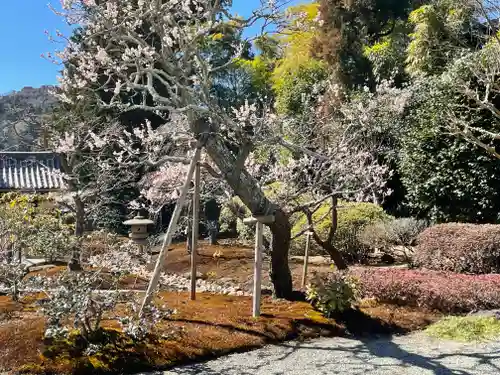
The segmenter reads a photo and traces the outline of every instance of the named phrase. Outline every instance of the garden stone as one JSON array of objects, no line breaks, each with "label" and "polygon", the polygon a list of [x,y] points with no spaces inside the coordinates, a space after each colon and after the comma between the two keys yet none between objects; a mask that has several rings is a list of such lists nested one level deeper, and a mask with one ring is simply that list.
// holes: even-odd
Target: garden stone
[{"label": "garden stone", "polygon": [[[206,279],[206,275],[198,271],[196,274],[196,279]],[[188,272],[184,273],[183,277],[189,280],[191,279],[191,272]]]},{"label": "garden stone", "polygon": [[481,310],[469,314],[470,316],[487,317],[500,317],[500,309],[494,309],[492,310]]},{"label": "garden stone", "polygon": [[[327,257],[321,256],[309,256],[308,259],[308,264],[311,265],[327,265],[332,263],[331,259]],[[294,262],[299,263],[303,263],[304,261],[304,257],[302,256],[293,256],[289,259]]]},{"label": "garden stone", "polygon": [[24,258],[22,261],[22,263],[26,265],[28,268],[36,266],[40,266],[45,265],[48,263],[45,259],[35,258]]},{"label": "garden stone", "polygon": [[55,265],[51,264],[46,264],[48,265],[44,265],[29,267],[29,271],[32,272],[41,271],[47,269],[49,269],[55,267]]}]

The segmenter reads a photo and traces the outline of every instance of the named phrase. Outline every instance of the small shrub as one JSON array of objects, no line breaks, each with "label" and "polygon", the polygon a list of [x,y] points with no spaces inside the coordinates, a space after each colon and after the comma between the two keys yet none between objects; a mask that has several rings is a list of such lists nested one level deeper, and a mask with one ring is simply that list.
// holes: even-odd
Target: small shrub
[{"label": "small shrub", "polygon": [[373,250],[380,250],[384,251],[390,248],[391,244],[388,237],[387,228],[386,223],[382,222],[377,222],[366,226],[358,235],[358,239],[363,245],[372,249]]},{"label": "small shrub", "polygon": [[484,341],[500,337],[500,320],[496,317],[485,317],[470,316],[466,317],[448,317],[430,326],[426,329],[426,333],[430,336],[445,339],[465,342],[478,341]]},{"label": "small shrub", "polygon": [[28,253],[32,256],[39,256],[50,262],[68,256],[75,246],[79,246],[79,241],[73,234],[73,227],[62,223],[60,219],[48,214],[40,214],[35,216],[29,222],[31,229],[27,246]]},{"label": "small shrub", "polygon": [[332,272],[326,276],[322,276],[315,274],[311,282],[307,287],[306,298],[320,311],[327,316],[349,309],[356,300],[358,293],[357,279],[344,272]]},{"label": "small shrub", "polygon": [[27,266],[24,264],[16,260],[6,260],[0,262],[0,286],[7,294],[11,295],[13,300],[17,301],[20,293],[19,290],[22,284],[23,279],[27,272]]},{"label": "small shrub", "polygon": [[483,225],[450,223],[437,225],[427,229],[418,237],[414,260],[416,266],[433,270],[452,271],[452,272],[478,274],[500,273],[500,225]]},{"label": "small shrub", "polygon": [[[89,275],[82,273],[65,273],[53,279],[40,277],[35,277],[30,280],[32,285],[40,287],[47,291],[48,298],[42,305],[42,312],[47,318],[47,325],[45,333],[45,337],[49,338],[66,337],[69,333],[71,329],[77,329],[83,337],[89,340],[91,336],[101,329],[100,324],[103,318],[103,314],[108,311],[112,311],[117,304],[119,293],[114,291],[103,293],[95,293],[95,283],[99,273]],[[72,323],[72,327],[68,327],[67,322],[71,317]]]},{"label": "small shrub", "polygon": [[[225,206],[233,213],[236,220],[236,230],[238,238],[239,243],[244,245],[249,246],[253,245],[255,241],[255,225],[247,225],[243,223],[243,219],[251,216],[251,212],[242,202],[238,197],[235,197]],[[271,237],[271,232],[268,226],[264,226],[264,239],[265,245]]]},{"label": "small shrub", "polygon": [[242,220],[238,220],[236,225],[238,236],[238,241],[243,245],[250,245],[254,243],[255,239],[255,226],[248,225],[244,224]]},{"label": "small shrub", "polygon": [[[340,202],[338,210],[338,220],[337,229],[334,239],[334,244],[347,261],[356,262],[363,262],[371,249],[359,241],[358,235],[366,226],[377,222],[390,220],[391,216],[385,213],[381,207],[372,203]],[[317,210],[313,216],[313,220],[318,220],[315,225],[315,229],[321,238],[326,238],[328,232],[332,224],[331,217],[328,213],[331,209],[331,203],[325,203]],[[300,215],[293,226],[292,234],[299,233],[309,226],[305,215]],[[305,245],[305,236],[300,236],[293,244],[295,252],[303,253]],[[313,241],[311,241],[311,254],[323,253],[322,249]]]},{"label": "small shrub", "polygon": [[77,243],[73,235],[73,226],[64,224],[61,219],[62,214],[49,199],[37,195],[5,194],[0,198],[0,226],[3,234],[2,245],[13,251],[18,255],[42,257],[49,261],[66,256],[73,250]]},{"label": "small shrub", "polygon": [[426,221],[414,219],[415,218],[398,218],[387,223],[386,226],[388,234],[388,238],[390,242],[394,245],[410,246],[414,246],[417,238],[420,233],[427,228],[428,225]]},{"label": "small shrub", "polygon": [[412,247],[414,246],[418,236],[427,226],[427,222],[411,218],[400,218],[389,221],[382,221],[368,225],[359,233],[358,240],[364,245],[374,250],[378,250],[395,257],[401,257],[406,261],[411,262]]},{"label": "small shrub", "polygon": [[381,302],[422,307],[440,311],[446,313],[462,313],[485,309],[493,309],[500,308],[500,275],[493,274],[489,275],[468,275],[427,270],[365,268],[361,269],[357,268],[349,272],[359,278],[361,295],[366,298],[375,298]]},{"label": "small shrub", "polygon": [[175,310],[166,309],[163,305],[163,309],[159,309],[154,304],[145,305],[141,315],[139,315],[141,305],[136,301],[129,304],[129,309],[131,310],[127,316],[119,319],[119,323],[124,333],[135,341],[143,341],[153,332],[155,327],[161,320],[169,317],[173,314],[175,314]]},{"label": "small shrub", "polygon": [[119,205],[118,206],[112,205],[103,205],[97,207],[88,217],[89,222],[87,225],[93,228],[98,229],[105,230],[109,232],[115,232],[121,234],[127,234],[129,228],[122,224],[125,219],[126,221],[126,214],[123,210],[123,207]]},{"label": "small shrub", "polygon": [[245,218],[251,215],[248,209],[238,197],[233,197],[222,206],[221,213],[219,220],[220,231],[232,235],[237,235],[239,241],[244,244],[250,243],[254,235],[254,231],[252,227],[247,226],[242,222],[242,218]]}]

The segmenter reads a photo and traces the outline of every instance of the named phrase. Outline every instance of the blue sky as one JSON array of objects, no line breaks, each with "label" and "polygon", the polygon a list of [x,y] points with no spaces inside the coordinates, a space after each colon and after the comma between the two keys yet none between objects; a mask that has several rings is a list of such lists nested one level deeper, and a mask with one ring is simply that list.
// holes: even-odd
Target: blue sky
[{"label": "blue sky", "polygon": [[[44,32],[45,28],[54,33],[58,29],[64,32],[69,30],[61,18],[55,15],[47,6],[48,0],[3,0],[0,15],[0,48],[2,52],[0,58],[0,94],[13,90],[18,90],[25,86],[38,87],[45,84],[55,84],[59,67],[41,58],[40,54],[63,47],[50,42]],[[59,5],[59,0],[49,0],[55,5]]]},{"label": "blue sky", "polygon": [[[48,1],[55,6],[59,6],[59,0],[3,0],[0,15],[0,67],[0,94],[14,90],[18,90],[25,86],[38,87],[42,85],[50,85],[58,83],[56,79],[60,67],[49,62],[41,57],[41,53],[52,52],[64,46],[49,41],[43,30],[47,30],[54,35],[56,30],[62,31],[65,35],[69,35],[69,28],[64,22],[62,18],[54,14],[47,6]],[[246,15],[259,4],[259,0],[234,0],[234,11],[241,15]]]}]

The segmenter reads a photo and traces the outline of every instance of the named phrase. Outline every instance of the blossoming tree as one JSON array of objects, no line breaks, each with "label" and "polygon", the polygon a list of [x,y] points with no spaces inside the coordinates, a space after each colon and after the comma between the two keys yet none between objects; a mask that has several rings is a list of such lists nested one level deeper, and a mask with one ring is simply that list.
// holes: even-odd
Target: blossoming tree
[{"label": "blossoming tree", "polygon": [[[263,31],[277,16],[281,5],[275,2],[264,4],[246,19],[232,15],[226,4],[218,0],[106,0],[64,0],[62,17],[83,27],[77,42],[69,41],[65,50],[58,55],[66,67],[60,81],[60,100],[72,102],[76,96],[93,96],[102,108],[112,108],[121,111],[143,110],[165,118],[164,134],[158,133],[160,142],[178,140],[184,142],[195,139],[203,145],[210,160],[206,168],[213,176],[222,178],[254,215],[274,215],[275,221],[270,226],[272,237],[271,277],[277,297],[290,297],[292,290],[292,282],[288,262],[288,252],[291,236],[289,214],[314,206],[339,194],[335,186],[344,191],[355,181],[359,184],[373,177],[372,187],[383,183],[383,179],[376,177],[384,174],[376,165],[364,174],[364,168],[374,162],[360,150],[356,150],[354,158],[350,158],[351,151],[348,143],[339,142],[332,147],[316,142],[291,143],[283,129],[283,124],[267,106],[247,103],[230,111],[220,107],[211,90],[215,75],[238,59],[247,41],[235,41],[232,55],[225,60],[214,59],[204,47],[206,43],[218,40],[226,25],[241,30],[260,22]],[[293,156],[289,164],[272,161],[265,167],[286,184],[299,176],[302,183],[294,183],[294,194],[298,197],[304,188],[314,192],[312,200],[290,210],[291,196],[272,203],[262,190],[266,179],[260,179],[249,169],[262,149],[272,149],[275,154],[286,152]],[[186,159],[153,147],[145,156],[157,155],[153,160],[141,159],[160,168],[150,179],[149,195],[165,195],[165,189],[157,189],[164,184],[171,187],[182,171],[182,167],[168,168],[170,162],[186,163]],[[127,145],[130,139],[121,143],[124,154],[115,155],[123,162],[123,156],[135,154]],[[325,124],[312,119],[319,128]],[[311,173],[302,173],[301,168],[307,168]],[[349,168],[354,171],[351,178]]]}]

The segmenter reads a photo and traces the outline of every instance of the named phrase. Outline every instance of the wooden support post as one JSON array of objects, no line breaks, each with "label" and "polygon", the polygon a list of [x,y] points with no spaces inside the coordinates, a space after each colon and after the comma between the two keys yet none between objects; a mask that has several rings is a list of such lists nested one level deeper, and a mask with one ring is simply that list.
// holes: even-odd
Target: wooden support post
[{"label": "wooden support post", "polygon": [[141,317],[144,307],[146,306],[151,302],[154,292],[158,284],[163,267],[166,260],[166,256],[168,252],[168,248],[171,244],[173,235],[177,227],[178,222],[191,182],[195,168],[199,160],[201,151],[200,147],[197,147],[188,169],[187,177],[182,188],[173,213],[156,263],[155,268],[140,310],[139,315]]},{"label": "wooden support post", "polygon": [[191,300],[196,300],[197,261],[198,242],[199,230],[199,221],[200,199],[200,166],[198,162],[195,167],[194,178],[194,187],[193,202],[192,229],[191,264]]},{"label": "wooden support post", "polygon": [[255,318],[260,316],[261,289],[262,267],[262,255],[263,233],[263,225],[260,221],[256,223],[255,244],[255,249],[254,272],[253,300],[253,317]]},{"label": "wooden support post", "polygon": [[269,224],[274,222],[274,216],[262,216],[260,217],[255,217],[244,219],[244,223],[248,225],[256,224],[255,243],[254,277],[253,296],[253,317],[256,318],[260,316],[261,292],[262,268],[263,244],[263,224]]},{"label": "wooden support post", "polygon": [[303,271],[301,287],[303,289],[305,289],[306,285],[307,278],[308,264],[309,251],[312,232],[306,232],[306,240],[304,258]]}]

